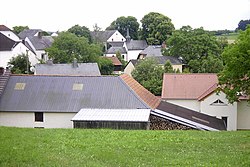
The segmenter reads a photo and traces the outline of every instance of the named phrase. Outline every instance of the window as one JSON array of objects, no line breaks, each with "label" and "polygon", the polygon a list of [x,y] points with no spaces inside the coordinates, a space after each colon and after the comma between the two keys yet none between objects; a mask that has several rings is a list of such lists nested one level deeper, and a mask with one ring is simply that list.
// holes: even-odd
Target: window
[{"label": "window", "polygon": [[47,54],[43,53],[41,55],[41,59],[45,61],[45,55]]},{"label": "window", "polygon": [[226,104],[222,101],[219,99],[218,99],[211,104],[210,105],[224,106],[228,105]]},{"label": "window", "polygon": [[35,115],[35,122],[43,122],[43,112],[36,112],[34,113]]},{"label": "window", "polygon": [[227,117],[222,117],[222,119],[224,122],[227,128]]},{"label": "window", "polygon": [[25,83],[16,83],[15,88],[14,86],[14,90],[24,90],[26,85]]},{"label": "window", "polygon": [[77,90],[83,90],[83,84],[75,83],[74,82],[72,90],[76,91]]}]

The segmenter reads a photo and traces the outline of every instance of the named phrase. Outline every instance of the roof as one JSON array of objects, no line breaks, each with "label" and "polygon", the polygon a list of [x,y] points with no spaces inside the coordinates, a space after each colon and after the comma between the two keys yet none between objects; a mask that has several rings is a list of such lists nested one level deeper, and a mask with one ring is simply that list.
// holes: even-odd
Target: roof
[{"label": "roof", "polygon": [[117,54],[115,53],[120,52],[122,54],[126,54],[127,52],[125,48],[126,47],[113,47],[113,46],[109,48],[106,52],[106,54]]},{"label": "roof", "polygon": [[143,50],[148,46],[146,41],[144,40],[128,40],[130,41],[126,41],[126,43],[128,50]]},{"label": "roof", "polygon": [[34,46],[36,50],[43,50],[51,46],[54,40],[53,37],[49,36],[41,36],[43,37],[35,36],[30,36],[32,37],[28,37],[32,44]]},{"label": "roof", "polygon": [[160,45],[150,45],[142,51],[141,50],[140,54],[145,55],[149,57],[159,56],[163,56],[161,50],[162,46]]},{"label": "roof", "polygon": [[128,74],[124,74],[120,76],[125,83],[137,94],[140,98],[141,99],[149,106],[153,109],[155,109],[158,105],[160,103],[161,99],[154,95],[141,85],[134,79],[130,76]]},{"label": "roof", "polygon": [[22,39],[25,39],[27,37],[32,37],[39,32],[43,32],[42,31],[41,29],[26,29],[24,30],[17,35]]},{"label": "roof", "polygon": [[17,42],[7,37],[1,33],[0,34],[0,51],[10,51],[20,42]]},{"label": "roof", "polygon": [[17,111],[28,112],[77,112],[84,108],[120,109],[148,109],[149,107],[146,103],[137,96],[121,78],[117,76],[98,76],[94,77],[86,76],[49,76],[41,75],[43,76],[35,75],[11,75],[0,100],[0,111],[13,112]]},{"label": "roof", "polygon": [[72,119],[72,121],[119,121],[138,122],[147,122],[149,121],[150,109],[81,109]]},{"label": "roof", "polygon": [[13,31],[4,25],[0,25],[0,31]]},{"label": "roof", "polygon": [[91,35],[94,40],[97,40],[101,42],[107,42],[107,40],[118,30],[108,30],[104,31],[94,31],[90,32]]},{"label": "roof", "polygon": [[122,64],[118,58],[114,56],[112,57],[104,57],[111,60],[113,64],[113,65],[117,66],[121,66]]},{"label": "roof", "polygon": [[164,74],[163,78],[162,97],[164,99],[193,99],[197,100],[203,96],[206,96],[206,93],[211,93],[211,90],[208,89],[213,89],[214,91],[214,85],[218,83],[218,79],[217,74]]},{"label": "roof", "polygon": [[100,71],[98,66],[97,63],[77,63],[78,67],[73,67],[73,64],[36,64],[35,66],[36,74],[38,75],[42,74],[43,75],[69,75],[88,76],[101,76]]},{"label": "roof", "polygon": [[107,43],[114,47],[123,47],[124,43],[125,42],[111,42]]},{"label": "roof", "polygon": [[[154,59],[160,64],[164,65],[166,62],[167,61],[169,60],[170,61],[172,65],[181,65],[182,64],[178,59],[178,58],[171,56],[157,56],[153,57],[153,60]],[[152,58],[152,57],[145,57],[148,58]]]},{"label": "roof", "polygon": [[163,118],[168,119],[172,121],[198,129],[211,130],[226,130],[226,127],[223,120],[215,117],[204,114],[179,106],[167,102],[163,102],[163,100],[156,109],[155,111],[152,111],[152,114]]}]

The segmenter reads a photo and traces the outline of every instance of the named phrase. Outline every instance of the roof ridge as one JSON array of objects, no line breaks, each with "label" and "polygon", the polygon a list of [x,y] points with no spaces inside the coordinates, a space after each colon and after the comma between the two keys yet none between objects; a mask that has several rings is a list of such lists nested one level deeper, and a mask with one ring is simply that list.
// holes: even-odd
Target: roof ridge
[{"label": "roof ridge", "polygon": [[107,75],[103,75],[97,76],[99,75],[94,76],[90,76],[78,75],[58,75],[54,74],[48,75],[50,74],[40,74],[36,75],[28,74],[11,74],[11,76],[19,76],[34,77],[116,77],[118,76]]}]

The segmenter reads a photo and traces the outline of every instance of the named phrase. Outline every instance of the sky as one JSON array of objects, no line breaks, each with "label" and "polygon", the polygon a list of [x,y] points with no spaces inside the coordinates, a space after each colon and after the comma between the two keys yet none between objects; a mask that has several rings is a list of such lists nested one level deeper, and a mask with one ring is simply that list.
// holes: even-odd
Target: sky
[{"label": "sky", "polygon": [[33,29],[39,28],[45,31],[65,31],[76,24],[87,27],[91,30],[93,30],[93,25],[96,24],[103,30],[110,25],[112,21],[116,20],[119,16],[132,16],[136,17],[138,22],[147,14],[150,12],[158,12],[170,18],[176,29],[189,25],[194,28],[202,27],[207,30],[233,30],[237,27],[240,20],[250,19],[250,0],[122,0],[59,0],[5,0],[1,2],[0,17],[0,24],[3,24],[10,28],[14,26],[28,26]]}]

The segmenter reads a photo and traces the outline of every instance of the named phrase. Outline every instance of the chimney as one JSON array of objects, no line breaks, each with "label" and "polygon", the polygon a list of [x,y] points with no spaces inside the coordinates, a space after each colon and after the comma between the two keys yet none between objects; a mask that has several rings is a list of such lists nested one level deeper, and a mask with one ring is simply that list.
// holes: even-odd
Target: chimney
[{"label": "chimney", "polygon": [[41,40],[42,36],[42,32],[40,30],[38,33],[38,38],[40,38]]},{"label": "chimney", "polygon": [[49,59],[48,61],[47,59],[47,64],[49,65],[53,65],[53,60]]},{"label": "chimney", "polygon": [[72,65],[73,68],[77,68],[78,67],[77,60],[78,59],[74,58]]},{"label": "chimney", "polygon": [[0,76],[4,74],[4,68],[2,67],[0,67]]},{"label": "chimney", "polygon": [[128,43],[131,39],[130,35],[129,34],[129,28],[127,28],[127,32],[126,39]]}]

